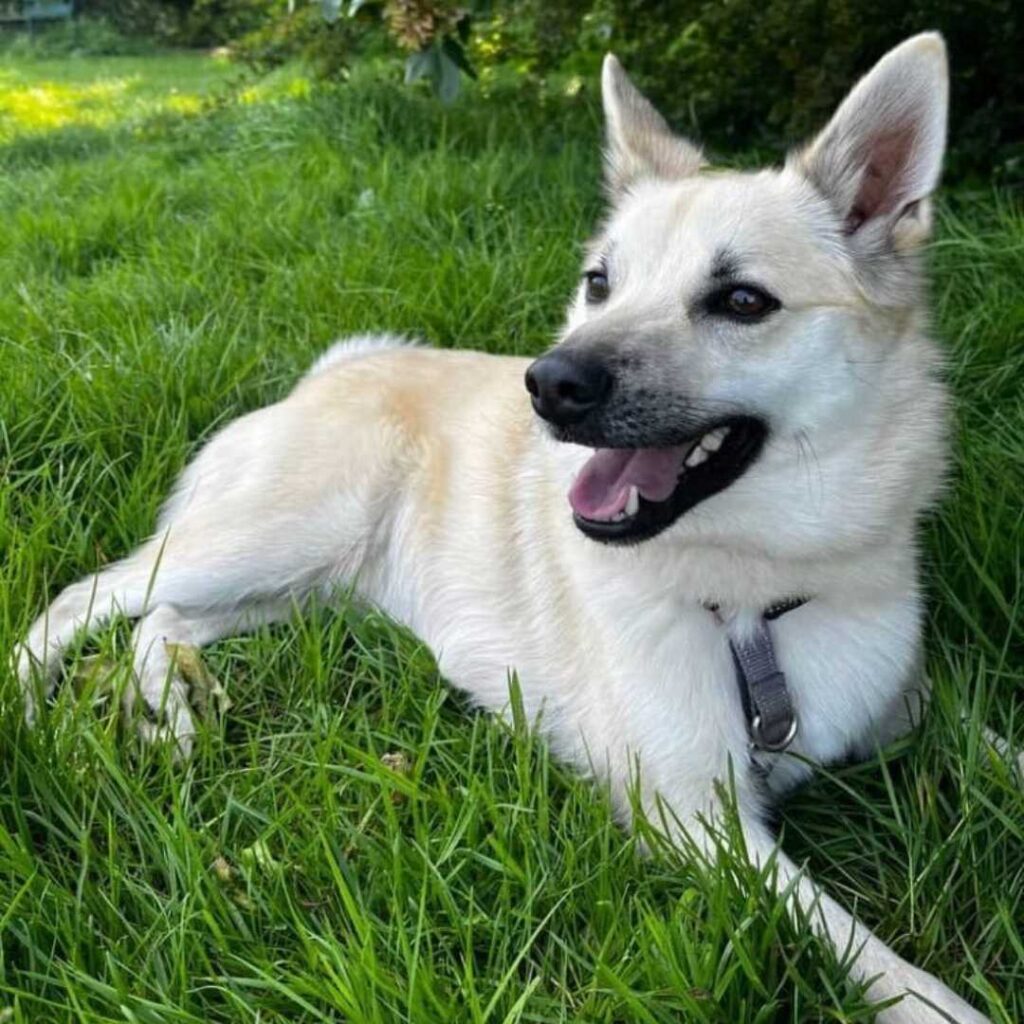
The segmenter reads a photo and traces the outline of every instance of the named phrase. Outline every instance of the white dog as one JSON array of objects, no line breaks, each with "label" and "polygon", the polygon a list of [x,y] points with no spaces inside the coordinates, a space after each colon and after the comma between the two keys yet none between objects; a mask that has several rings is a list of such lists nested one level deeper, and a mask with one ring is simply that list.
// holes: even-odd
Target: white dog
[{"label": "white dog", "polygon": [[877,1019],[892,1022],[984,1021],[943,983],[905,962],[778,854],[761,817],[767,803],[809,775],[807,764],[866,754],[904,727],[923,698],[916,526],[947,470],[947,398],[926,324],[919,257],[944,151],[948,82],[944,43],[924,33],[895,48],[854,88],[823,132],[781,169],[741,174],[707,168],[698,149],[673,133],[609,55],[603,73],[610,213],[588,252],[560,343],[536,362],[411,346],[393,338],[359,338],[334,346],[285,400],[227,425],[185,470],[152,539],[123,561],[66,589],[32,628],[17,661],[32,716],[73,636],[120,613],[136,619],[135,663],[145,736],[172,735],[187,754],[195,733],[186,690],[166,645],[202,643],[288,616],[296,602],[349,590],[412,628],[431,646],[447,679],[487,708],[507,707],[509,671],[518,673],[525,708],[561,755],[606,781],[625,820],[637,764],[642,810],[707,845],[706,822],[721,822],[722,783],[732,778],[747,851],[760,864],[777,852],[777,878],[825,939],[854,958],[851,972],[877,1001],[897,999]]}]

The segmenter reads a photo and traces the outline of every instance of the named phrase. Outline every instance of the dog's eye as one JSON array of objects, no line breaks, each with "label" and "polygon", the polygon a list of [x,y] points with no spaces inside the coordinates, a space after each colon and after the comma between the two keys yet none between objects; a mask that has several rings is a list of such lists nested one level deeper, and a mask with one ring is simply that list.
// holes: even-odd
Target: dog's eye
[{"label": "dog's eye", "polygon": [[610,288],[607,273],[601,269],[585,272],[585,297],[587,302],[593,304],[604,302],[610,294]]},{"label": "dog's eye", "polygon": [[706,302],[707,311],[713,315],[724,316],[735,320],[754,321],[761,319],[780,307],[779,301],[771,295],[756,287],[748,285],[731,285],[711,295]]}]

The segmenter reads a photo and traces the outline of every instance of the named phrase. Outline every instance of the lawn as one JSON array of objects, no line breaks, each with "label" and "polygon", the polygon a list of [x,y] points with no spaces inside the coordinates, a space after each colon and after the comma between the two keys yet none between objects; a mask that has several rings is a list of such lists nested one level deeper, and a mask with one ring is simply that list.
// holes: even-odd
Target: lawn
[{"label": "lawn", "polygon": [[[84,655],[39,730],[24,730],[10,668],[0,658],[0,1022],[57,1022],[669,1022],[870,1021],[871,1014],[833,956],[798,931],[739,863],[705,872],[666,852],[649,859],[614,825],[606,796],[559,766],[525,728],[478,715],[444,687],[428,651],[380,617],[340,611],[214,645],[206,659],[232,701],[226,715],[212,715],[187,768],[135,744],[108,697],[128,666],[125,624],[106,631]],[[205,437],[232,416],[282,395],[323,346],[348,331],[389,328],[446,345],[531,354],[545,348],[576,278],[578,246],[599,212],[598,116],[586,96],[524,94],[468,97],[447,112],[429,98],[365,76],[350,86],[322,91],[288,68],[259,83],[211,57],[0,63],[0,648],[4,653],[60,586],[122,554],[147,534],[171,481]],[[1001,1023],[1024,1019],[1024,795],[1012,774],[979,741],[980,724],[1023,741],[1024,215],[1007,196],[949,191],[932,255],[936,317],[958,399],[957,452],[948,499],[925,531],[932,610],[927,658],[937,701],[921,733],[875,762],[825,773],[784,809],[787,848],[904,955],[942,977]]]}]

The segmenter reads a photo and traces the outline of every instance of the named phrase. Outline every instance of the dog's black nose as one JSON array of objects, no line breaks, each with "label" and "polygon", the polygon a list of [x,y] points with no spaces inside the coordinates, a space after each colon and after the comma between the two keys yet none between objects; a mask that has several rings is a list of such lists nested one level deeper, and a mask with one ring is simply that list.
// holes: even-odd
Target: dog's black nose
[{"label": "dog's black nose", "polygon": [[612,387],[612,376],[600,362],[555,351],[532,363],[526,372],[525,383],[532,399],[533,406],[538,415],[558,426],[567,426],[578,422],[605,400]]}]

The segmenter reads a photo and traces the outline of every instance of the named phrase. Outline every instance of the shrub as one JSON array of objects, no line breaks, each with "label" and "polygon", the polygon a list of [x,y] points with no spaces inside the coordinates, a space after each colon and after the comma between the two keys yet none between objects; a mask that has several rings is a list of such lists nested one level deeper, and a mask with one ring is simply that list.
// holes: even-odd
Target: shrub
[{"label": "shrub", "polygon": [[78,13],[90,19],[103,19],[124,36],[149,39],[157,43],[166,44],[171,43],[180,26],[182,17],[188,8],[188,0],[179,3],[172,0],[79,0],[75,7]]},{"label": "shrub", "polygon": [[287,0],[78,0],[76,7],[80,14],[103,18],[126,36],[147,37],[161,44],[194,47],[214,46],[227,43],[250,31],[284,16],[288,7]]},{"label": "shrub", "polygon": [[32,32],[17,32],[0,34],[0,51],[13,58],[50,59],[74,56],[107,56],[140,55],[152,52],[154,46],[148,39],[124,35],[107,19],[100,17],[84,17],[71,21],[38,27]]},{"label": "shrub", "polygon": [[299,55],[312,61],[323,74],[338,75],[359,55],[406,53],[406,80],[427,79],[446,100],[456,93],[461,75],[501,66],[532,82],[566,72],[594,81],[604,52],[612,48],[673,122],[717,147],[779,146],[802,138],[823,122],[853,81],[887,49],[914,32],[937,27],[949,41],[952,60],[952,154],[948,169],[955,176],[979,170],[1006,180],[1024,178],[1024,76],[1018,71],[1024,47],[1024,7],[1016,0],[911,0],[898,7],[885,0],[377,0],[83,0],[88,8],[108,15],[120,31],[155,34],[165,41],[193,45],[229,42],[249,63],[272,65]]},{"label": "shrub", "polygon": [[174,41],[184,46],[208,46],[228,43],[258,29],[264,25],[278,21],[288,13],[288,6],[285,0],[193,0],[182,13]]},{"label": "shrub", "polygon": [[1024,8],[1015,0],[912,0],[898,7],[885,0],[586,0],[509,0],[495,5],[490,19],[476,27],[483,44],[472,49],[477,60],[512,61],[536,76],[566,70],[595,81],[604,51],[615,50],[634,77],[675,125],[714,146],[729,149],[792,144],[821,126],[853,82],[888,49],[913,33],[936,28],[946,36],[951,55],[951,175],[983,170],[1005,179],[1024,177],[1024,76],[1019,69],[1024,46]]},{"label": "shrub", "polygon": [[346,71],[355,52],[366,50],[366,40],[360,38],[360,25],[349,19],[324,20],[318,5],[307,4],[265,23],[234,41],[231,48],[233,57],[258,69],[270,69],[297,57],[305,60],[322,77],[337,77]]},{"label": "shrub", "polygon": [[1019,71],[1024,45],[1024,11],[1015,0],[914,0],[899,6],[879,0],[614,0],[611,38],[627,65],[676,123],[693,130],[715,145],[729,146],[789,142],[804,137],[823,122],[851,84],[886,50],[914,32],[935,28],[943,32],[950,47],[952,79],[951,106],[952,172],[990,168],[1003,176],[1019,174],[1024,118],[1024,78]]}]

